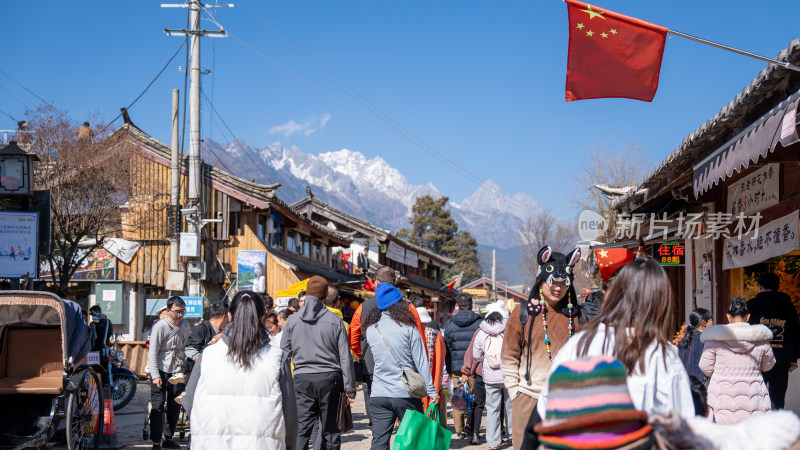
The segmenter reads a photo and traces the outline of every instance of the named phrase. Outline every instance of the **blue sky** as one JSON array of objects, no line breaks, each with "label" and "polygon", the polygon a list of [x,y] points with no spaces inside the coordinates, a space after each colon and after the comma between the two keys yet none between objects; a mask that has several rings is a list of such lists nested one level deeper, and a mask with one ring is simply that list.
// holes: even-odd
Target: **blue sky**
[{"label": "blue sky", "polygon": [[[346,148],[386,159],[414,184],[434,183],[442,193],[459,202],[478,188],[478,182],[435,158],[386,127],[260,21],[258,17],[276,25],[360,95],[430,147],[467,168],[481,180],[494,179],[506,193],[524,192],[563,217],[572,213],[573,176],[588,149],[639,145],[654,165],[751,82],[766,63],[673,36],[667,40],[658,93],[651,104],[622,98],[564,102],[568,32],[566,4],[556,0],[540,1],[294,1],[274,2],[239,0],[234,8],[220,8],[216,18],[233,37],[203,40],[203,68],[214,71],[203,79],[203,89],[236,137],[255,147],[278,141],[314,154]],[[95,113],[110,121],[142,91],[180,45],[181,38],[165,36],[163,29],[185,27],[185,9],[163,9],[154,1],[121,2],[113,1],[56,2],[31,0],[0,3],[0,17],[4,17],[4,37],[0,41],[1,69],[38,95],[81,121]],[[793,13],[795,1],[731,2],[607,0],[598,6],[773,58],[799,35]],[[133,122],[158,139],[169,143],[171,88],[183,88],[185,56],[182,52],[130,112]],[[0,129],[13,129],[27,106],[36,107],[38,99],[0,73]],[[232,139],[208,107],[204,107],[203,136],[222,142]],[[206,20],[203,27],[214,30],[214,24]]]}]

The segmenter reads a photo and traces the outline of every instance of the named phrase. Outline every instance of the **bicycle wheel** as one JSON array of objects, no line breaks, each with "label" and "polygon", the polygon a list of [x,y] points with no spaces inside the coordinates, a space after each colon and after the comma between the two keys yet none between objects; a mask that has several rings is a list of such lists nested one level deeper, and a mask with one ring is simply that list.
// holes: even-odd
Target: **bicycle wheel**
[{"label": "bicycle wheel", "polygon": [[66,423],[67,445],[68,450],[78,450],[99,449],[100,445],[103,426],[103,393],[101,389],[100,377],[90,368],[84,370],[73,376],[81,377],[75,388],[69,392],[67,399],[66,416]]}]

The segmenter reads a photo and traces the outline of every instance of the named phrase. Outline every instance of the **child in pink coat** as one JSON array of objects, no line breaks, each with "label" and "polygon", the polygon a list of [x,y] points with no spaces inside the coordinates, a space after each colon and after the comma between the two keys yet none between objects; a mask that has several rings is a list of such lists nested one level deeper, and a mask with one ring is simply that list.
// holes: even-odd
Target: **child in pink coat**
[{"label": "child in pink coat", "polygon": [[708,388],[708,407],[715,422],[723,424],[735,424],[754,414],[771,410],[770,398],[762,374],[772,368],[776,361],[769,342],[773,337],[772,332],[764,325],[748,325],[749,314],[746,301],[739,297],[733,297],[727,316],[729,325],[714,325],[708,328],[700,335],[704,348],[699,365],[700,370],[711,378]]}]

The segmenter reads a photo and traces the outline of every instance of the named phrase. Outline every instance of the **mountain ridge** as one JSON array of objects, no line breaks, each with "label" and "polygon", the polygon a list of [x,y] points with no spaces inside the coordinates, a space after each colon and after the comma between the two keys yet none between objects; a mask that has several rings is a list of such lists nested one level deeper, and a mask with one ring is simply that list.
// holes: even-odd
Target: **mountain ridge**
[{"label": "mountain ridge", "polygon": [[[315,196],[334,207],[386,229],[394,231],[410,226],[408,220],[416,197],[427,195],[437,198],[442,195],[434,184],[412,185],[401,172],[379,156],[368,158],[359,152],[347,148],[314,155],[306,153],[296,146],[285,147],[278,141],[260,148],[254,148],[241,141],[224,144],[207,139],[202,144],[207,163],[217,164],[239,176],[262,183],[282,183],[277,194],[291,205],[305,197],[307,185],[311,188]],[[516,235],[519,224],[539,208],[536,200],[524,193],[517,193],[512,196],[506,195],[493,180],[487,180],[460,203],[449,201],[449,208],[460,229],[469,231],[480,244],[501,249],[511,249],[519,245]]]}]

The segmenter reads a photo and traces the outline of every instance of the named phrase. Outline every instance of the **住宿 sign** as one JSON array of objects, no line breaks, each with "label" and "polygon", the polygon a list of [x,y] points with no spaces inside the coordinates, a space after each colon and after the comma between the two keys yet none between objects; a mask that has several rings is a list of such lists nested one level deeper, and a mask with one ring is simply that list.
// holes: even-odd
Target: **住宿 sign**
[{"label": "\u4f4f\u5bbf sign", "polygon": [[685,264],[685,246],[683,242],[668,242],[653,245],[653,249],[652,254],[654,259],[662,265],[681,265]]}]

